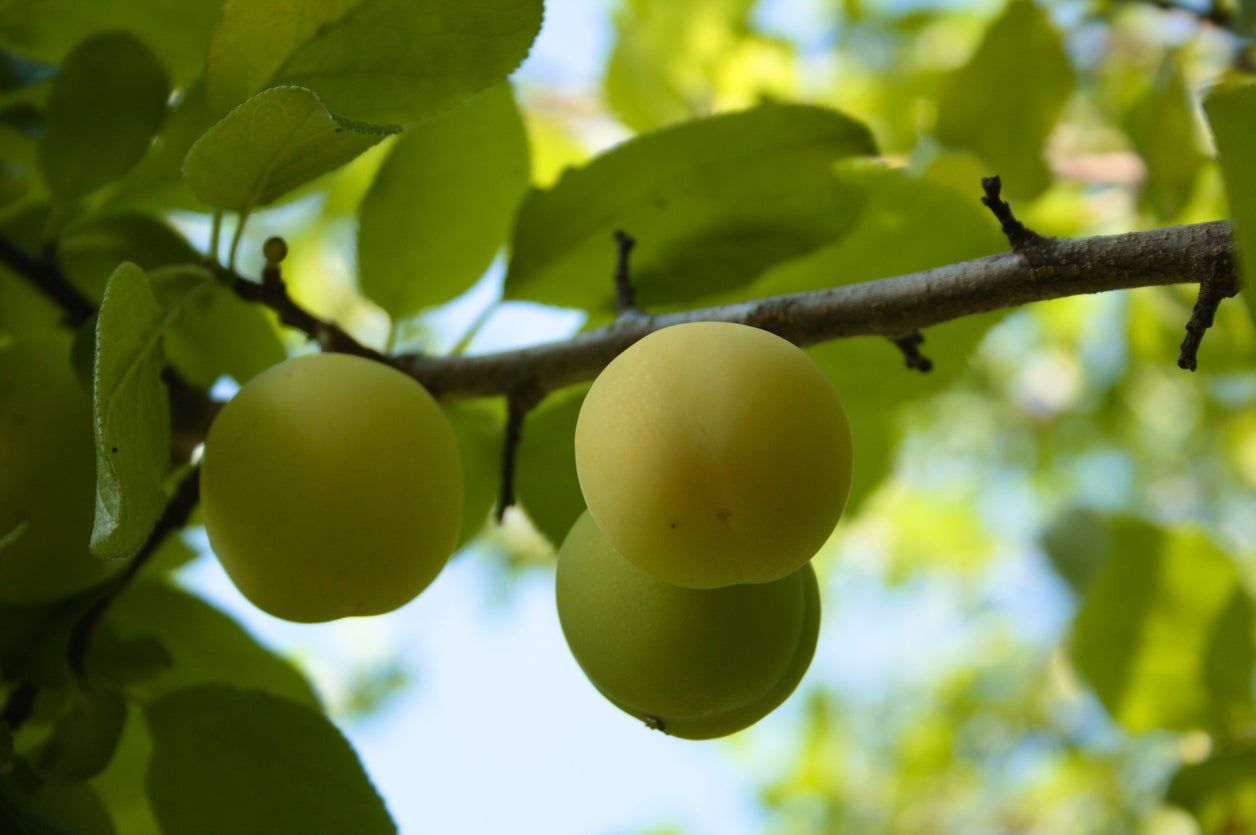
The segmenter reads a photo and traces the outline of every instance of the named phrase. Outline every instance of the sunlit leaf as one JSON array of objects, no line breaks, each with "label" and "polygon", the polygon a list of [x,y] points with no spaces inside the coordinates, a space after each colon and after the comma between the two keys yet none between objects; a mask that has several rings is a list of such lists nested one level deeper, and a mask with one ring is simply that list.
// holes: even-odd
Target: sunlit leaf
[{"label": "sunlit leaf", "polygon": [[412,127],[396,142],[359,209],[358,263],[360,288],[396,319],[408,317],[428,306],[449,300],[471,286],[479,278],[507,239],[516,206],[530,182],[527,140],[509,85],[501,85],[476,97],[449,112]]},{"label": "sunlit leaf", "polygon": [[165,506],[166,496],[162,483],[168,467],[170,440],[169,402],[161,373],[164,363],[161,338],[170,316],[155,300],[146,275],[135,264],[122,263],[109,279],[99,313],[95,358],[93,410],[97,460],[96,512],[91,541],[92,552],[102,556],[122,557],[131,555],[142,543]]},{"label": "sunlit leaf", "polygon": [[1190,197],[1198,174],[1206,160],[1198,145],[1195,110],[1187,84],[1178,61],[1171,57],[1165,60],[1151,86],[1130,111],[1126,120],[1129,135],[1147,168],[1145,197],[1160,218],[1171,218],[1179,213]]},{"label": "sunlit leaf", "polygon": [[1002,176],[1006,192],[1019,197],[1035,197],[1050,183],[1051,175],[1043,159],[1044,144],[1074,86],[1074,73],[1059,33],[1053,28],[1045,9],[1030,0],[1013,0],[991,27],[969,63],[954,73],[938,100],[937,136],[943,143],[976,151],[992,166],[991,172]]},{"label": "sunlit leaf", "polygon": [[45,180],[52,192],[64,201],[72,200],[124,175],[142,158],[164,117],[169,88],[166,73],[142,42],[124,33],[111,32],[95,36],[76,47],[61,66],[50,93],[45,126],[39,149],[39,162]]},{"label": "sunlit leaf", "polygon": [[1250,265],[1256,261],[1256,155],[1252,151],[1251,138],[1256,130],[1256,81],[1233,79],[1212,90],[1205,98],[1204,106],[1217,146],[1219,160],[1236,228],[1236,236],[1247,290],[1239,294],[1256,325],[1256,293],[1252,289],[1256,284],[1256,269]]},{"label": "sunlit leaf", "polygon": [[153,292],[163,307],[180,306],[179,314],[168,327],[165,340],[165,352],[171,363],[189,383],[207,388],[224,374],[243,384],[260,372],[286,359],[286,352],[277,330],[262,307],[242,300],[232,291],[215,280],[212,274],[200,267],[184,266],[153,271],[151,278]]},{"label": "sunlit leaf", "polygon": [[1165,798],[1168,803],[1188,810],[1198,821],[1202,835],[1229,835],[1249,830],[1256,825],[1256,752],[1249,748],[1242,748],[1217,754],[1200,763],[1184,766],[1173,776]]},{"label": "sunlit leaf", "polygon": [[255,208],[269,204],[291,190],[346,163],[382,139],[386,133],[377,129],[351,125],[332,115],[313,92],[297,87],[278,87],[264,91],[238,106],[193,144],[182,168],[187,186],[196,197],[215,208],[247,214]]},{"label": "sunlit leaf", "polygon": [[204,686],[178,691],[149,705],[144,711],[155,746],[146,781],[153,809],[163,831],[183,833],[255,833],[296,832],[315,835],[394,833],[396,828],[352,748],[331,722],[309,707],[264,693],[219,686]]},{"label": "sunlit leaf", "polygon": [[839,180],[830,169],[838,159],[876,153],[872,140],[864,126],[837,112],[816,107],[771,104],[743,112],[691,121],[631,140],[577,169],[569,169],[552,189],[533,192],[520,206],[505,296],[597,311],[613,310],[614,231],[622,229],[638,240],[631,265],[639,302],[646,307],[681,302],[743,285],[769,266],[807,252],[841,237],[852,227],[862,203],[862,192]]},{"label": "sunlit leaf", "polygon": [[696,0],[680,3],[669,0],[634,0],[623,5],[617,20],[618,34],[607,63],[604,85],[606,101],[622,122],[639,131],[651,130],[685,118],[727,108],[729,103],[744,106],[764,97],[789,98],[795,81],[789,44],[757,35],[750,26],[749,16],[755,4],[746,0]]},{"label": "sunlit leaf", "polygon": [[108,30],[123,30],[138,38],[159,57],[178,82],[187,80],[200,72],[209,36],[218,16],[221,0],[180,0],[177,4],[164,0],[110,0],[106,2],[83,2],[79,0],[4,0],[0,5],[0,41],[11,46],[22,55],[50,64],[60,63],[71,48],[88,36]]},{"label": "sunlit leaf", "polygon": [[473,4],[429,0],[228,0],[208,56],[208,74],[212,105],[221,111],[269,83],[294,84],[314,90],[334,113],[349,120],[378,125],[404,125],[453,107],[464,99],[505,79],[521,63],[541,25],[542,0],[485,0]]},{"label": "sunlit leaf", "polygon": [[1256,662],[1253,604],[1232,559],[1196,530],[1162,530],[1142,522],[1126,519],[1113,523],[1106,560],[1090,586],[1074,624],[1069,645],[1070,658],[1114,718],[1131,730],[1203,728],[1221,730],[1240,728],[1254,718],[1251,678]]}]

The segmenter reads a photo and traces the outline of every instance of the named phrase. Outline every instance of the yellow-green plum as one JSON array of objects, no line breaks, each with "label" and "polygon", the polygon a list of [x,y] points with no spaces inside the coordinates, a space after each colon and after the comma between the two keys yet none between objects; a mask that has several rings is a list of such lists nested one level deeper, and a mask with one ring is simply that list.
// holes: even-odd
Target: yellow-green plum
[{"label": "yellow-green plum", "polygon": [[121,569],[127,561],[98,559],[88,551],[95,503],[95,459],[90,400],[79,384],[69,362],[69,340],[51,337],[18,341],[0,349],[0,536],[7,540],[0,550],[0,604],[36,604],[58,599],[86,589]]},{"label": "yellow-green plum", "polygon": [[668,582],[692,588],[716,588],[734,584],[770,582],[789,575],[813,557],[836,526],[850,490],[851,442],[849,423],[836,391],[813,360],[789,342],[763,330],[730,323],[703,322],[671,326],[644,337],[613,360],[594,382],[582,406],[575,433],[576,468],[588,510],[617,549],[638,566]]},{"label": "yellow-green plum", "polygon": [[248,382],[218,414],[206,439],[201,477],[202,509],[210,545],[238,589],[259,609],[294,622],[316,622],[392,611],[410,601],[437,576],[455,547],[462,515],[463,479],[455,438],[444,414],[427,391],[412,378],[381,363],[340,353],[296,357],[269,369]]},{"label": "yellow-green plum", "polygon": [[782,579],[762,584],[742,584],[716,589],[694,589],[671,585],[636,567],[616,550],[587,512],[574,525],[559,552],[556,583],[557,606],[562,629],[574,657],[595,687],[617,707],[668,734],[690,739],[706,739],[730,734],[752,725],[780,705],[793,692],[811,662],[818,635],[820,604],[814,571],[809,564]]}]

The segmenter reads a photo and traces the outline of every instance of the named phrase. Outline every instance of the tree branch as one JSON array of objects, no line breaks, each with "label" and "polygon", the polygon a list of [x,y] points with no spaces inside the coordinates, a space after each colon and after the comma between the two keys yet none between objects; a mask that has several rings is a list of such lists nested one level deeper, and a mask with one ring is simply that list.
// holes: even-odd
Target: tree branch
[{"label": "tree branch", "polygon": [[0,234],[0,262],[25,279],[36,289],[56,304],[62,309],[64,322],[72,327],[78,327],[88,320],[96,311],[96,305],[74,286],[55,261],[50,251],[38,256],[32,255],[6,236]]},{"label": "tree branch", "polygon": [[1082,239],[1041,239],[1032,262],[1010,252],[892,278],[677,313],[625,317],[604,328],[584,332],[568,340],[497,353],[467,356],[400,355],[391,362],[420,381],[435,396],[445,401],[509,393],[525,378],[543,393],[592,378],[617,355],[646,334],[667,326],[696,321],[727,321],[761,327],[803,346],[859,335],[895,337],[964,316],[1068,296],[1179,283],[1200,283],[1210,276],[1217,258],[1230,258],[1233,244],[1228,220]]}]

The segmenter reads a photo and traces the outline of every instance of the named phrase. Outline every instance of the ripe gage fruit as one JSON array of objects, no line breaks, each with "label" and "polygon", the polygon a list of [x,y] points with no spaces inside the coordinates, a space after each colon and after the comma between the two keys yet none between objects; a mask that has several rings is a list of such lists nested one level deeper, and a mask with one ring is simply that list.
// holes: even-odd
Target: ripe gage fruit
[{"label": "ripe gage fruit", "polygon": [[463,496],[462,475],[454,434],[435,400],[415,380],[381,363],[342,354],[320,354],[291,359],[262,373],[243,387],[216,418],[207,438],[201,479],[203,515],[210,544],[234,583],[256,606],[276,616],[297,622],[320,622],[348,616],[383,614],[408,602],[436,577],[453,551],[460,526]]},{"label": "ripe gage fruit", "polygon": [[817,365],[793,344],[763,330],[730,323],[704,322],[671,326],[644,337],[614,360],[597,378],[583,404],[575,434],[576,463],[580,484],[590,513],[615,547],[634,564],[669,582],[693,588],[715,588],[738,583],[763,583],[786,577],[808,561],[829,537],[845,504],[852,478],[850,425],[836,393]]},{"label": "ripe gage fruit", "polygon": [[818,635],[820,604],[814,571],[809,564],[782,579],[765,584],[745,584],[710,590],[689,589],[669,584],[636,567],[616,551],[587,512],[575,524],[559,552],[555,593],[561,625],[572,653],[594,686],[616,706],[672,735],[696,740],[723,736],[748,727],[776,708],[792,693],[811,662]]},{"label": "ripe gage fruit", "polygon": [[0,537],[12,537],[0,551],[0,604],[34,604],[54,600],[85,589],[122,569],[127,561],[99,559],[89,552],[95,497],[95,459],[90,398],[78,384],[69,362],[69,340],[46,338],[16,342],[0,349]]}]

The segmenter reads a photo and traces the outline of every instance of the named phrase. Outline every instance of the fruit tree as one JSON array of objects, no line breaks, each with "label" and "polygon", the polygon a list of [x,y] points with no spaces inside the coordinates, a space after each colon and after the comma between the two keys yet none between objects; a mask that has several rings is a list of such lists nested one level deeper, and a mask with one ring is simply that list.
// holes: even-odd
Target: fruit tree
[{"label": "fruit tree", "polygon": [[[0,833],[160,834],[571,831],[1256,833],[1256,3],[1249,0],[180,0],[7,0],[0,16]],[[476,596],[506,601],[507,615],[480,617]],[[734,796],[704,800],[702,780]]]}]

